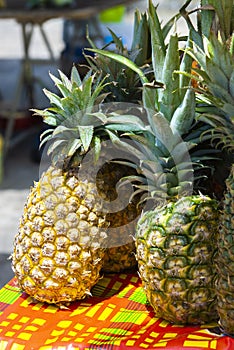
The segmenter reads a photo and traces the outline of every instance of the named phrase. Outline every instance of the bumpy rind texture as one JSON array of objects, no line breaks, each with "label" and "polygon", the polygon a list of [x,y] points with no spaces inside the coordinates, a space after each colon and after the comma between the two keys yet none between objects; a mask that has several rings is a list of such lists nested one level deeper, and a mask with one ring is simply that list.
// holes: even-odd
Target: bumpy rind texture
[{"label": "bumpy rind texture", "polygon": [[183,198],[174,203],[170,203],[160,208],[144,213],[138,223],[136,241],[139,270],[145,292],[149,301],[153,308],[157,317],[162,318],[172,323],[181,324],[202,324],[217,319],[216,302],[214,283],[216,277],[213,260],[216,253],[216,243],[218,215],[216,202],[204,196],[193,196]]},{"label": "bumpy rind texture", "polygon": [[31,190],[24,208],[24,212],[20,221],[19,230],[14,242],[14,250],[12,256],[12,266],[21,288],[32,297],[42,302],[55,303],[62,303],[84,298],[99,279],[103,261],[106,233],[103,227],[106,218],[101,214],[101,203],[98,202],[95,184],[80,180],[71,172],[66,174],[61,170],[51,166],[41,177]]},{"label": "bumpy rind texture", "polygon": [[131,199],[131,193],[128,186],[123,185],[118,189],[118,183],[120,179],[131,174],[132,169],[119,163],[106,162],[101,168],[98,173],[96,178],[98,191],[107,204],[106,221],[108,224],[107,230],[108,240],[104,258],[102,271],[105,273],[118,273],[127,270],[137,270],[137,262],[135,256],[135,244],[134,240],[136,223],[141,212],[141,208],[138,204],[139,200],[137,196]]},{"label": "bumpy rind texture", "polygon": [[226,182],[227,189],[225,194],[223,210],[221,217],[218,244],[218,248],[217,265],[218,275],[216,287],[218,303],[218,311],[220,319],[220,325],[224,333],[234,336],[234,199],[234,165],[233,165],[229,176]]}]

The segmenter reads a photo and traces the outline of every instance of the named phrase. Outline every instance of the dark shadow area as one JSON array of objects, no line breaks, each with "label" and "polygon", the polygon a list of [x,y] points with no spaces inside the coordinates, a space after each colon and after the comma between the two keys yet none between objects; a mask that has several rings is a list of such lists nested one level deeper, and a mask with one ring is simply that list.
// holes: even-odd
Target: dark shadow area
[{"label": "dark shadow area", "polygon": [[2,288],[8,281],[14,277],[14,274],[11,268],[11,260],[9,260],[9,254],[1,253],[0,254],[0,288]]}]

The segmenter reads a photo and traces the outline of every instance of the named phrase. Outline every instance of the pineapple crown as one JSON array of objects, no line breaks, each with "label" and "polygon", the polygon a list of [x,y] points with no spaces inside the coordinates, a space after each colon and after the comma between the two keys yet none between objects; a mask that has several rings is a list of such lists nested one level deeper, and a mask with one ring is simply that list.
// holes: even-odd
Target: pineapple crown
[{"label": "pineapple crown", "polygon": [[[107,46],[99,50],[88,36],[91,47],[85,50],[93,52],[97,55],[93,57],[87,56],[87,60],[94,71],[98,70],[99,74],[107,75],[107,80],[111,82],[107,89],[112,92],[107,98],[108,101],[119,101],[137,103],[141,103],[142,98],[141,94],[142,78],[144,74],[150,82],[154,80],[154,74],[152,66],[152,40],[151,36],[153,32],[150,23],[151,20],[147,13],[142,13],[136,8],[134,19],[133,30],[133,37],[130,49],[129,50],[123,45],[122,41],[113,31],[109,29],[113,41],[110,44],[114,44],[115,48],[114,49],[108,48],[109,44]],[[157,17],[153,18],[156,22],[159,31],[157,41],[163,49],[163,55],[165,56],[166,45],[165,42],[172,27],[175,22],[180,16],[179,13],[174,16],[163,26],[159,23],[159,19]],[[131,62],[141,69],[137,70],[130,65],[124,63],[124,58],[126,58],[128,63]],[[117,58],[113,59],[112,53],[120,54],[121,58],[119,61]],[[150,8],[152,13],[156,11],[156,9],[150,0]]]},{"label": "pineapple crown", "polygon": [[93,106],[103,102],[107,95],[102,91],[107,83],[104,78],[99,77],[99,76],[91,71],[88,72],[83,79],[81,78],[77,68],[73,65],[70,79],[62,72],[58,71],[60,79],[51,74],[49,74],[60,94],[59,95],[46,89],[43,89],[44,93],[48,98],[51,106],[43,110],[33,109],[31,110],[36,114],[42,117],[44,122],[49,125],[56,127],[64,122],[72,116],[79,112],[92,110]]},{"label": "pineapple crown", "polygon": [[[223,42],[229,41],[232,35],[234,28],[234,5],[233,0],[200,0],[200,7],[194,10],[188,11],[187,7],[191,4],[192,0],[187,0],[180,10],[180,14],[185,20],[192,34],[192,39],[201,49],[203,46],[203,36],[209,37],[212,31],[216,36],[216,38],[219,34]],[[197,11],[197,30],[194,26],[190,18],[190,14]]]},{"label": "pineapple crown", "polygon": [[197,98],[201,112],[200,119],[211,125],[211,129],[206,131],[212,134],[212,140],[215,144],[218,140],[217,147],[221,145],[225,148],[234,151],[234,65],[233,56],[229,48],[211,32],[210,39],[203,38],[204,51],[198,47],[189,54],[195,58],[201,67],[196,69],[198,85],[197,92]]},{"label": "pineapple crown", "polygon": [[[194,173],[195,168],[202,166],[202,161],[213,157],[208,150],[203,149],[199,150],[195,148],[201,141],[200,136],[203,131],[207,130],[208,126],[197,121],[195,98],[195,93],[192,87],[190,74],[193,60],[191,56],[184,54],[181,60],[179,46],[179,40],[185,39],[178,37],[176,33],[170,35],[168,45],[157,14],[156,8],[149,0],[149,25],[151,41],[151,54],[153,74],[153,81],[148,79],[141,68],[127,57],[116,53],[103,50],[93,50],[98,54],[125,65],[139,76],[143,87],[142,100],[144,109],[147,115],[147,123],[144,130],[122,133],[123,137],[127,136],[136,142],[134,146],[115,138],[111,140],[124,149],[136,154],[141,162],[137,166],[131,165],[137,169],[139,176],[135,176],[131,179],[140,183],[137,187],[138,191],[147,190],[153,198],[161,193],[165,197],[177,197],[186,193],[191,193],[194,179],[199,179]],[[186,52],[191,46],[191,38],[188,37],[185,47]],[[183,75],[177,74],[180,70],[189,73]]]},{"label": "pineapple crown", "polygon": [[187,2],[182,12],[191,30],[191,36],[193,41],[193,45],[187,52],[198,64],[197,68],[194,68],[195,74],[193,78],[197,80],[196,95],[197,103],[200,113],[200,119],[212,127],[202,135],[212,134],[212,141],[217,147],[221,146],[226,149],[234,151],[234,49],[234,7],[233,0],[218,1],[212,0],[202,0],[201,7],[198,17],[198,31],[193,27],[185,9]]},{"label": "pineapple crown", "polygon": [[[66,75],[59,71],[59,78],[49,74],[59,91],[59,95],[44,89],[44,93],[48,97],[51,106],[43,110],[33,109],[34,112],[42,117],[44,122],[52,126],[54,128],[45,131],[41,136],[41,146],[50,139],[52,143],[47,152],[52,155],[52,159],[55,163],[60,159],[67,164],[70,160],[74,161],[74,155],[78,163],[91,146],[96,150],[95,155],[96,160],[99,155],[101,147],[101,139],[110,137],[108,132],[116,133],[124,129],[120,124],[125,125],[124,130],[128,131],[133,129],[133,124],[142,126],[140,121],[136,121],[136,117],[128,118],[128,127],[124,115],[121,120],[116,121],[116,115],[109,115],[108,122],[104,113],[97,113],[98,107],[94,110],[94,106],[99,106],[110,94],[110,82],[112,79],[110,72],[103,72],[109,74],[100,74],[100,70],[95,69],[94,64],[91,64],[91,68],[87,75],[82,80],[77,69],[73,67],[70,80]],[[128,57],[134,58],[137,63],[142,64],[148,58],[149,44],[149,25],[145,14],[141,16],[138,10],[135,14],[134,38],[131,51]],[[119,62],[120,67],[116,67],[121,71],[119,78],[124,74],[127,82],[131,85],[131,79],[140,78],[134,70]],[[121,53],[128,55],[120,39],[111,31],[116,46]],[[161,35],[166,36],[171,26],[172,20],[163,29]],[[114,65],[107,65],[105,61],[99,59],[97,67],[101,64],[102,68]],[[128,72],[126,76],[126,71],[123,67],[127,68]],[[121,86],[118,86],[118,90],[121,90]],[[112,122],[113,126],[109,126]]]},{"label": "pineapple crown", "polygon": [[[139,162],[135,163],[127,161],[117,161],[120,163],[134,168],[138,175],[127,176],[121,181],[129,180],[133,182],[136,189],[133,195],[143,194],[143,200],[152,199],[157,203],[170,198],[170,200],[176,199],[181,196],[191,194],[193,189],[193,176],[194,178],[192,163],[187,144],[182,139],[178,133],[174,133],[165,117],[161,113],[151,114],[150,123],[140,130],[136,130],[131,132],[126,132],[122,134],[122,138],[113,138],[111,135],[112,142],[119,148],[134,155]],[[145,114],[149,114],[149,110],[144,110]]]},{"label": "pineapple crown", "polygon": [[70,80],[63,72],[59,71],[60,79],[51,74],[50,75],[61,95],[58,95],[45,89],[44,92],[48,98],[51,106],[43,110],[33,109],[34,113],[42,117],[44,122],[53,127],[46,130],[41,136],[41,146],[50,141],[47,154],[51,156],[53,164],[67,168],[71,166],[79,166],[84,157],[91,148],[94,152],[92,161],[95,163],[99,158],[102,146],[102,141],[108,140],[110,136],[115,137],[122,129],[124,124],[128,123],[128,127],[123,130],[130,131],[143,129],[144,125],[138,117],[132,116],[120,115],[121,112],[117,113],[116,110],[121,110],[122,105],[114,104],[102,104],[108,93],[103,92],[104,87],[109,84],[105,79],[90,70],[82,80],[76,67],[74,66],[71,71],[71,76]]},{"label": "pineapple crown", "polygon": [[53,127],[46,130],[41,136],[41,142],[40,146],[42,146],[48,141],[52,141],[48,150],[48,154],[52,156],[52,160],[54,164],[63,163],[67,166],[70,161],[76,156],[76,160],[79,164],[83,153],[87,152],[92,142],[94,144],[98,154],[100,147],[100,138],[97,136],[100,130],[96,130],[106,121],[100,119],[96,116],[90,114],[93,109],[104,101],[107,95],[103,90],[107,83],[104,78],[99,77],[98,75],[89,71],[82,80],[77,68],[74,66],[72,67],[70,80],[64,73],[59,70],[59,79],[50,73],[50,76],[59,91],[59,95],[46,89],[43,90],[50,102],[50,107],[43,110],[33,109],[32,111],[36,114],[42,117],[44,122]]},{"label": "pineapple crown", "polygon": [[[107,97],[106,101],[111,102],[125,102],[138,103],[141,98],[140,80],[138,75],[132,70],[120,62],[112,60],[106,56],[97,53],[98,48],[90,38],[87,32],[87,38],[91,48],[85,49],[88,51],[95,51],[97,55],[91,56],[85,53],[86,60],[93,71],[98,72],[99,75],[106,76],[107,81],[110,83],[107,88],[109,93]],[[140,13],[140,11],[136,9],[135,13],[133,31],[133,38],[130,50],[123,43],[121,37],[119,37],[108,27],[112,40],[101,49],[103,50],[108,49],[108,51],[117,53],[128,58],[142,68],[146,74],[150,74],[150,67],[149,65],[151,45],[149,27],[146,14]]]}]

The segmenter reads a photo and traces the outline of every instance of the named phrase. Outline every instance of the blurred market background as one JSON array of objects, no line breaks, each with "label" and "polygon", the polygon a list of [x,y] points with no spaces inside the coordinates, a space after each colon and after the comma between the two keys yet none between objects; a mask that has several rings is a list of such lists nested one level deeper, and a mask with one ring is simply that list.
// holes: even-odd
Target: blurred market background
[{"label": "blurred market background", "polygon": [[[114,7],[110,5],[112,1],[107,2],[110,7],[99,13],[98,0],[92,2],[95,6],[96,15],[90,17],[90,11],[80,19],[65,19],[61,9],[61,16],[44,21],[42,25],[28,26],[24,11],[25,0],[5,0],[6,8],[0,10],[0,131],[6,150],[4,160],[2,151],[0,160],[1,166],[0,201],[0,288],[13,276],[9,258],[13,248],[13,241],[16,233],[19,221],[28,192],[34,181],[38,181],[40,166],[40,155],[38,151],[39,134],[43,128],[43,123],[28,110],[32,108],[43,108],[48,106],[48,101],[41,90],[45,87],[52,91],[54,87],[48,73],[50,72],[56,75],[58,68],[67,73],[70,69],[73,60],[77,63],[82,60],[82,47],[87,47],[87,43],[84,39],[86,26],[88,24],[91,38],[93,36],[100,47],[109,40],[109,33],[107,27],[111,28],[117,35],[122,37],[123,41],[126,46],[130,45],[132,37],[133,22],[135,8],[140,9],[143,13],[147,8],[147,0],[133,1],[128,1],[122,6]],[[172,16],[185,1],[179,0],[175,1],[167,0],[157,0],[153,3],[158,6],[158,12],[160,19],[164,22]],[[33,88],[33,96],[25,96],[25,88],[22,73],[22,67],[25,62],[25,51],[28,55],[26,64],[30,64],[32,69],[29,73],[24,65],[27,73],[33,75],[33,86],[29,86],[29,90]],[[187,27],[181,19],[178,24],[178,31],[182,32]],[[15,9],[21,14],[17,21]],[[194,0],[191,6],[196,7],[198,1]],[[91,0],[86,0],[87,4]]]}]

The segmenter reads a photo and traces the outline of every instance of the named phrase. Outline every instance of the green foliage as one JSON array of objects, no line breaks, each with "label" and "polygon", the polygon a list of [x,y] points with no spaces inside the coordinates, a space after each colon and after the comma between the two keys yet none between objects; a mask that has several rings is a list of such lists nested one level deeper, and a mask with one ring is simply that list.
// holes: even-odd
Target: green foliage
[{"label": "green foliage", "polygon": [[[122,56],[122,60],[126,57],[140,67],[147,74],[149,74],[150,56],[150,39],[149,26],[146,14],[142,14],[136,9],[135,14],[133,30],[133,38],[131,48],[127,49],[123,44],[121,39],[110,29],[109,30],[112,40],[108,45],[99,51],[96,46],[89,37],[89,33],[87,36],[92,49],[88,48],[87,51],[95,51],[95,56],[85,55],[87,61],[92,70],[98,74],[106,77],[106,81],[110,83],[106,89],[109,93],[106,100],[110,102],[125,102],[138,103],[141,98],[139,71],[137,72],[125,65],[122,61],[112,60],[108,53],[116,53]],[[106,52],[105,56],[99,53],[102,52]]]},{"label": "green foliage", "polygon": [[232,35],[234,28],[234,5],[233,0],[200,0],[200,9],[197,10],[197,29],[193,24],[190,18],[190,12],[186,9],[192,2],[192,0],[187,0],[180,10],[180,13],[184,18],[192,34],[192,40],[201,48],[203,48],[203,44],[202,37],[206,36],[208,39],[212,31],[217,37],[219,34],[223,42],[227,42]]}]

